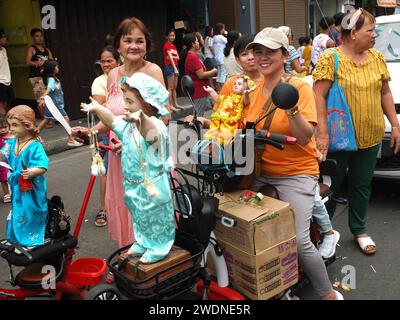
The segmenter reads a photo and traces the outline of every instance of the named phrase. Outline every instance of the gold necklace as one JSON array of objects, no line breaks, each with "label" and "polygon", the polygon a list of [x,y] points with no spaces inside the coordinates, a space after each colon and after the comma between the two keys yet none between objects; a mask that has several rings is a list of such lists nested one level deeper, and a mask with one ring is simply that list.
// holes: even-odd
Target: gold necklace
[{"label": "gold necklace", "polygon": [[[139,129],[137,126],[133,126],[133,124],[130,124],[133,138],[135,144],[137,148],[140,160],[140,167],[144,175],[145,175],[145,172],[146,164],[142,155],[142,149],[140,141],[140,134],[141,122],[139,122]],[[138,141],[136,140],[136,136],[135,132],[138,132]]]},{"label": "gold necklace", "polygon": [[151,180],[147,175],[146,173],[146,169],[147,165],[144,159],[142,152],[142,148],[140,142],[140,137],[141,121],[139,121],[139,128],[136,127],[139,137],[138,141],[136,140],[135,133],[135,129],[133,125],[131,123],[131,127],[133,139],[136,146],[138,150],[140,161],[140,167],[143,174],[144,179],[143,182],[146,189],[150,197],[158,197],[159,195],[159,191],[152,181]]},{"label": "gold necklace", "polygon": [[19,139],[16,141],[18,142],[17,149],[17,156],[19,156],[19,155],[22,151],[23,149],[27,144],[29,142],[34,139],[32,138],[27,139],[26,141],[22,142],[22,145]]}]

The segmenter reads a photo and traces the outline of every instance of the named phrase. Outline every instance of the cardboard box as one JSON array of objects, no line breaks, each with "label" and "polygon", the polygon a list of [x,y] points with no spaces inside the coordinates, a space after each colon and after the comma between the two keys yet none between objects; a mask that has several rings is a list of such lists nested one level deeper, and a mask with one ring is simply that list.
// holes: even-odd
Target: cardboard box
[{"label": "cardboard box", "polygon": [[225,196],[218,197],[220,201],[219,210],[222,215],[234,218],[238,224],[233,228],[228,228],[224,226],[218,220],[214,232],[217,239],[226,242],[247,253],[255,255],[261,252],[295,236],[296,235],[293,211],[288,203],[269,197],[264,197],[259,205],[244,203],[239,201],[240,196],[245,192],[243,190],[223,195]]},{"label": "cardboard box", "polygon": [[[296,236],[292,238],[274,246],[256,255],[249,254],[223,241],[218,241],[223,250],[228,269],[230,285],[238,291],[249,298],[255,300],[267,300],[281,293],[298,282],[298,266]],[[211,265],[209,269],[212,273],[213,268],[211,260],[206,263]]]}]

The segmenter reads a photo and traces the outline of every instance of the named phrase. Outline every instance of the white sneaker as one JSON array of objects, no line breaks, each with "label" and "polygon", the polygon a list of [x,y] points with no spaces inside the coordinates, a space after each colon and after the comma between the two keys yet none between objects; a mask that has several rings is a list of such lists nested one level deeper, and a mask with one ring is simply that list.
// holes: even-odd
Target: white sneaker
[{"label": "white sneaker", "polygon": [[83,144],[75,140],[73,141],[75,142],[68,142],[67,145],[71,147],[79,147],[83,145]]},{"label": "white sneaker", "polygon": [[334,255],[336,250],[336,246],[340,238],[340,234],[337,231],[333,230],[334,235],[325,235],[323,239],[323,241],[319,247],[318,250],[323,258],[326,259],[330,258]]},{"label": "white sneaker", "polygon": [[337,298],[337,300],[344,300],[344,298],[342,294],[338,291],[334,290],[336,294]]}]

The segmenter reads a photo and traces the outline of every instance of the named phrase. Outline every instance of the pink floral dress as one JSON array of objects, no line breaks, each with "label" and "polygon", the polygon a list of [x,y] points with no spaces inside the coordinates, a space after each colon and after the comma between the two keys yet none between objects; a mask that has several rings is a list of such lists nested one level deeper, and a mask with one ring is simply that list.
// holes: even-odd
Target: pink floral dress
[{"label": "pink floral dress", "polygon": [[[120,247],[122,247],[132,243],[135,241],[132,217],[124,201],[124,191],[121,164],[121,157],[110,151],[109,156],[105,201],[105,205],[108,221],[108,229],[111,239],[118,242]],[[120,87],[120,79],[118,76],[116,80],[111,86],[108,91],[107,108],[115,115],[122,115],[125,113],[124,106],[123,93]],[[110,145],[113,146],[111,139],[118,139],[115,133],[110,130]]]}]

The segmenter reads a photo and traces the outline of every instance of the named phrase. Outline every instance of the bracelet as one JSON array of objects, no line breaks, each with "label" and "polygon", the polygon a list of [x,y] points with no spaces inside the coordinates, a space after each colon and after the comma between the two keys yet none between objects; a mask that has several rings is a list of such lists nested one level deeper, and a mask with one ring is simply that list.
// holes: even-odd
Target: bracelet
[{"label": "bracelet", "polygon": [[390,128],[394,129],[393,128],[399,129],[400,127],[398,126],[393,126]]},{"label": "bracelet", "polygon": [[288,110],[286,110],[286,112],[288,116],[288,117],[293,118],[300,112],[300,110],[298,106],[296,106]]}]

